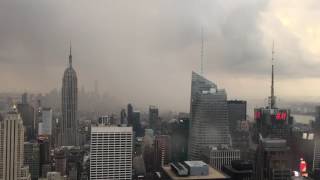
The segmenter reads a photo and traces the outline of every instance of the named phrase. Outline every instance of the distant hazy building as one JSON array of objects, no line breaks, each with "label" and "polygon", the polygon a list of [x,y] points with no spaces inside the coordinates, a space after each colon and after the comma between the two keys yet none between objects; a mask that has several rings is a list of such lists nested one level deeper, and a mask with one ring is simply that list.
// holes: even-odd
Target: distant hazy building
[{"label": "distant hazy building", "polygon": [[128,104],[127,107],[127,120],[128,126],[132,126],[133,124],[133,106],[130,104]]},{"label": "distant hazy building", "polygon": [[127,124],[127,114],[125,109],[122,109],[120,113],[120,124]]},{"label": "distant hazy building", "polygon": [[213,167],[219,170],[222,170],[222,167],[227,165],[231,165],[231,162],[235,160],[240,160],[240,150],[236,149],[233,149],[229,147],[224,147],[218,146],[220,147],[214,147],[210,146],[206,148],[205,148],[202,153],[202,158],[205,162],[209,164]]},{"label": "distant hazy building", "polygon": [[40,153],[39,144],[35,142],[25,142],[24,145],[24,164],[29,166],[29,170],[31,175],[31,178],[34,180],[38,180],[38,179],[40,176],[39,169],[40,171]]},{"label": "distant hazy building", "polygon": [[64,149],[56,149],[54,153],[55,169],[55,171],[60,173],[63,176],[67,174],[67,160],[66,153]]},{"label": "distant hazy building", "polygon": [[25,139],[28,141],[36,139],[35,133],[36,131],[35,120],[35,109],[31,105],[27,103],[27,96],[28,95],[24,94],[22,96],[22,103],[17,105],[17,109],[22,119],[24,127],[25,127]]},{"label": "distant hazy building", "polygon": [[71,49],[70,47],[69,62],[69,67],[65,70],[63,78],[62,87],[62,107],[61,105],[62,115],[61,129],[60,136],[60,144],[64,146],[71,146],[76,145],[78,144],[77,140],[78,124],[77,114],[78,100],[78,96],[77,77],[76,72],[72,66],[72,58]]},{"label": "distant hazy building", "polygon": [[132,162],[133,134],[132,127],[124,127],[108,126],[101,125],[97,126],[91,126],[91,134],[90,157],[90,180],[114,179],[123,180],[128,180],[132,178]]},{"label": "distant hazy building", "polygon": [[24,162],[24,129],[22,120],[19,114],[15,111],[8,112],[4,118],[0,123],[0,179],[11,180],[18,180],[22,174],[22,170]]},{"label": "distant hazy building", "polygon": [[135,132],[135,136],[138,137],[142,137],[144,134],[144,132],[141,125],[140,112],[138,111],[133,111],[132,119],[133,121],[133,131]]},{"label": "distant hazy building", "polygon": [[228,118],[228,111],[227,96],[225,90],[218,89],[217,85],[206,79],[202,76],[192,71],[191,96],[191,100],[190,117],[191,123],[189,137],[189,148],[188,152],[190,160],[200,160],[200,155],[201,149],[209,145],[213,145],[230,144],[230,138]]},{"label": "distant hazy building", "polygon": [[149,105],[149,124],[150,128],[154,130],[155,132],[157,128],[161,128],[156,126],[159,125],[159,109],[155,106],[151,105],[150,107]]},{"label": "distant hazy building", "polygon": [[[39,135],[44,135],[51,136],[52,134],[52,129],[53,121],[52,123],[53,117],[53,113],[51,108],[43,108],[42,111],[42,119],[41,117],[42,122],[41,129],[41,134],[39,130]],[[40,129],[40,126],[39,127]]]}]

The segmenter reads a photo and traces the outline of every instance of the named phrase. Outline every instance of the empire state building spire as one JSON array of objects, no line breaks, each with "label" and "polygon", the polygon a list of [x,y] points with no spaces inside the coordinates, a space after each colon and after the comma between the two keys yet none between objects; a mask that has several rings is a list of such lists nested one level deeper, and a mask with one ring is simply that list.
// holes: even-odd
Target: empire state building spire
[{"label": "empire state building spire", "polygon": [[272,72],[271,77],[271,89],[270,104],[270,108],[272,109],[276,107],[276,98],[274,92],[274,43],[273,41],[272,52],[272,70],[271,74]]},{"label": "empire state building spire", "polygon": [[69,59],[69,66],[72,67],[72,48],[71,43],[70,41],[70,46]]}]

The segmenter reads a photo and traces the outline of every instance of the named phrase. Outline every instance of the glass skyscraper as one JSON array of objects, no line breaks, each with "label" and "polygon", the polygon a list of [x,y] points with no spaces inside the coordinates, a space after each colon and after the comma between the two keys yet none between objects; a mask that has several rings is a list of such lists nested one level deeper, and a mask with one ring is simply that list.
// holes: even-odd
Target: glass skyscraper
[{"label": "glass skyscraper", "polygon": [[207,146],[212,145],[230,144],[230,136],[228,122],[228,111],[227,96],[225,90],[218,89],[217,85],[198,74],[192,71],[191,98],[190,116],[191,120],[190,124],[189,149],[188,155],[190,160],[199,160],[200,158],[201,150]]}]

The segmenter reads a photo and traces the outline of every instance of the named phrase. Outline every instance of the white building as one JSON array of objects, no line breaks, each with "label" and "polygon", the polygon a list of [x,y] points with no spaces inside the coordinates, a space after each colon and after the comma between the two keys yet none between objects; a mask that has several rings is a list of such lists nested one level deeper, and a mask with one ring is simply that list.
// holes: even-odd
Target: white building
[{"label": "white building", "polygon": [[97,126],[91,126],[91,135],[90,158],[90,179],[93,180],[111,179],[124,180],[130,180],[132,177],[132,160],[133,132],[132,127],[124,127],[108,126],[101,125]]},{"label": "white building", "polygon": [[23,179],[29,176],[26,170],[23,165],[24,163],[24,129],[22,120],[19,114],[15,111],[10,111],[12,112],[7,113],[3,120],[0,116],[0,180],[14,180]]}]

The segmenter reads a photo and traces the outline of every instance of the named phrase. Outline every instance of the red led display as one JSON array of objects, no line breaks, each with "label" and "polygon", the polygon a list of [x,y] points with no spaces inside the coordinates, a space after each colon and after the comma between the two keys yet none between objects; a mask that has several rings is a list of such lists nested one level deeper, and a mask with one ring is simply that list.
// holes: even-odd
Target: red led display
[{"label": "red led display", "polygon": [[280,120],[278,121],[282,120],[286,120],[287,118],[287,112],[277,112],[276,116],[276,120]]}]

